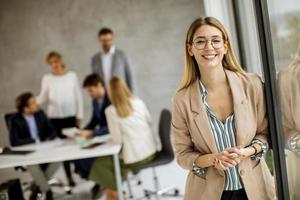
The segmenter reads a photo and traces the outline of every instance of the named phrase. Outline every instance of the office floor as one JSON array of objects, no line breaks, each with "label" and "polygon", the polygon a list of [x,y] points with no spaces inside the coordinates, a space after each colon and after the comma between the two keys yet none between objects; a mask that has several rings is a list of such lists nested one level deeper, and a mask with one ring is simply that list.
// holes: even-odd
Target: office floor
[{"label": "office floor", "polygon": [[[175,186],[180,190],[180,194],[184,194],[185,180],[187,172],[180,168],[175,162],[175,161],[167,165],[157,168],[157,175],[158,175],[161,187]],[[66,194],[62,188],[53,187],[54,196],[56,200],[74,200],[91,199],[91,195],[90,191],[94,182],[82,180],[79,176],[75,175],[74,177],[77,184],[72,190],[72,194],[70,195]],[[136,180],[131,179],[131,185],[135,199],[144,196],[143,190],[146,189],[150,189],[150,190],[154,188],[151,169],[146,169],[139,173],[139,177],[143,182],[143,184],[138,186]],[[22,177],[22,181],[31,180],[30,175],[26,173],[16,172],[12,169],[5,170],[0,170],[0,180],[6,180],[15,177]],[[61,167],[53,177],[58,177],[64,181],[65,181],[65,176],[62,169]],[[160,200],[182,200],[184,197],[164,197]],[[127,194],[128,192],[128,188],[125,182],[124,184],[124,188]],[[105,198],[103,197],[98,200],[104,200]],[[28,191],[24,196],[28,196]],[[154,200],[155,198],[151,198]]]}]

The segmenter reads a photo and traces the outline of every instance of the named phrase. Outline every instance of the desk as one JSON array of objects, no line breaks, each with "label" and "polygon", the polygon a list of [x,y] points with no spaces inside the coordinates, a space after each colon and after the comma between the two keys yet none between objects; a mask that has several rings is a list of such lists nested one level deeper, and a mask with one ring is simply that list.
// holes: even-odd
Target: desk
[{"label": "desk", "polygon": [[14,150],[31,150],[35,152],[25,155],[0,155],[0,169],[6,168],[10,168],[18,166],[24,166],[41,164],[46,163],[61,162],[70,160],[74,160],[87,158],[107,156],[112,155],[114,159],[114,165],[116,177],[117,188],[120,200],[123,200],[121,173],[119,159],[119,153],[121,149],[121,145],[117,144],[113,144],[110,140],[106,138],[108,136],[101,136],[106,143],[95,147],[91,149],[82,149],[72,140],[62,140],[58,139],[51,141],[47,141],[42,143],[38,145],[34,144],[26,145],[21,146],[12,148]]}]

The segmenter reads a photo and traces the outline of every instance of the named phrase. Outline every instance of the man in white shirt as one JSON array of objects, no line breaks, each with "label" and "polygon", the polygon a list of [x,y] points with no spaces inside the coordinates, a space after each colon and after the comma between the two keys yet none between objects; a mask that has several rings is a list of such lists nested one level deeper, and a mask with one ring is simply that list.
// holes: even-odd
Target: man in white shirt
[{"label": "man in white shirt", "polygon": [[98,40],[101,47],[101,51],[97,53],[92,57],[91,64],[93,73],[97,73],[104,82],[106,89],[112,76],[116,76],[123,79],[127,84],[131,91],[134,91],[135,87],[133,79],[130,65],[127,57],[123,51],[117,48],[113,44],[113,33],[111,29],[107,28],[102,28],[98,34]]}]

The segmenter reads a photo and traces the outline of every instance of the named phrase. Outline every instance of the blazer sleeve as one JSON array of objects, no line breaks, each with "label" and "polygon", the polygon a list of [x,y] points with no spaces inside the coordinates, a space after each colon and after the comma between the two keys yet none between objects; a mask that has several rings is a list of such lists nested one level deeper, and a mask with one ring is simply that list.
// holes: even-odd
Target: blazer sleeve
[{"label": "blazer sleeve", "polygon": [[109,131],[112,137],[112,140],[114,143],[121,144],[123,143],[123,140],[119,123],[119,121],[116,115],[111,111],[111,106],[109,109],[108,107],[105,111]]},{"label": "blazer sleeve", "polygon": [[179,165],[185,169],[190,170],[192,170],[193,165],[198,156],[200,156],[200,153],[195,151],[193,143],[190,134],[184,115],[178,104],[178,99],[174,97],[173,101],[172,116],[172,124],[171,122],[173,137],[173,142],[175,149],[176,158]]},{"label": "blazer sleeve", "polygon": [[30,138],[31,137],[25,138],[20,138],[19,136],[23,130],[22,129],[18,124],[16,120],[18,120],[16,119],[14,120],[12,120],[11,126],[9,131],[10,133],[10,142],[11,146],[18,146],[27,144],[35,142],[34,141],[34,139]]},{"label": "blazer sleeve", "polygon": [[90,129],[88,130],[94,129],[97,125],[97,120],[96,115],[95,111],[96,112],[95,104],[93,101],[92,105],[93,103],[93,107],[92,116],[89,122],[85,127],[84,129]]},{"label": "blazer sleeve", "polygon": [[257,119],[257,126],[256,135],[253,139],[257,139],[265,143],[270,144],[269,142],[270,140],[269,139],[268,120],[266,106],[264,90],[264,85],[261,79],[258,75],[255,75],[255,82],[254,80],[255,86],[256,99]]},{"label": "blazer sleeve", "polygon": [[136,88],[135,87],[135,86],[132,73],[132,69],[129,61],[127,55],[126,57],[125,53],[123,53],[123,57],[125,66],[125,76],[126,82],[131,91],[134,93]]},{"label": "blazer sleeve", "polygon": [[292,94],[296,94],[294,93],[292,88],[293,86],[291,82],[291,78],[290,74],[284,71],[278,73],[278,81],[280,93],[280,97],[282,115],[282,119],[283,131],[285,135],[286,141],[293,138],[294,137],[298,134],[299,134],[299,130],[296,129],[295,121],[293,118],[293,114],[292,110],[294,105],[293,106]]},{"label": "blazer sleeve", "polygon": [[101,127],[93,129],[92,131],[93,133],[93,137],[97,136],[101,136],[109,133],[108,127],[106,126],[101,126]]}]

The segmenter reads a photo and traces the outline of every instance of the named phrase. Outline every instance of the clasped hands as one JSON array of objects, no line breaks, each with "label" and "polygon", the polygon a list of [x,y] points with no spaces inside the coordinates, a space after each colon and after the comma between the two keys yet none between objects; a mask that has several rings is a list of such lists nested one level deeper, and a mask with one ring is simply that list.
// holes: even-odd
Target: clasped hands
[{"label": "clasped hands", "polygon": [[235,147],[231,148],[227,148],[223,151],[219,153],[218,153],[214,156],[213,165],[216,168],[222,170],[228,170],[228,169],[237,165],[244,159],[247,157],[247,148]]}]

